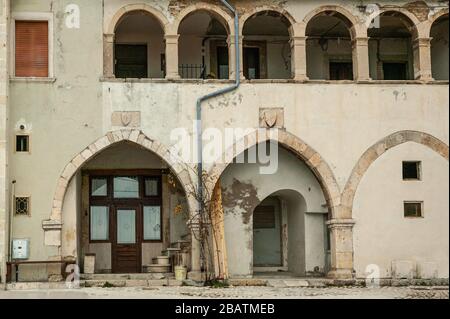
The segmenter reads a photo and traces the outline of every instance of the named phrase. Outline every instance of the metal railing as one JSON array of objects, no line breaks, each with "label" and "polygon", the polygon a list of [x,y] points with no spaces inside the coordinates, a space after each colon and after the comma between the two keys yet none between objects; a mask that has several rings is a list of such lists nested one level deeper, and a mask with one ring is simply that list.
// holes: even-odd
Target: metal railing
[{"label": "metal railing", "polygon": [[179,66],[179,74],[181,78],[188,79],[205,79],[206,77],[206,68],[204,65],[190,64],[183,64]]}]

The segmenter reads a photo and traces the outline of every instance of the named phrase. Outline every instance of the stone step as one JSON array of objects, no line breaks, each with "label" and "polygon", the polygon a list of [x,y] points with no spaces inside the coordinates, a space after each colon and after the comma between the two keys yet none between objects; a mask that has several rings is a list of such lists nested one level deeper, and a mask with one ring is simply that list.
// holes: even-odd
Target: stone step
[{"label": "stone step", "polygon": [[267,286],[277,288],[292,288],[309,287],[310,285],[308,281],[307,280],[297,279],[268,279],[267,282]]},{"label": "stone step", "polygon": [[147,273],[125,274],[81,274],[80,277],[81,280],[146,280],[159,279],[172,278],[175,276],[170,273],[158,273]]},{"label": "stone step", "polygon": [[132,279],[128,280],[88,280],[84,281],[84,287],[89,288],[95,288],[93,287],[102,288],[113,288],[134,287],[152,287],[175,286],[181,286],[183,282],[172,279],[151,279],[147,280],[141,279]]},{"label": "stone step", "polygon": [[5,288],[8,290],[38,290],[59,289],[66,289],[67,287],[65,282],[16,282],[12,283],[8,283]]},{"label": "stone step", "polygon": [[168,265],[153,264],[149,265],[145,265],[143,266],[145,274],[146,273],[167,273],[171,272],[171,266],[170,264]]},{"label": "stone step", "polygon": [[166,265],[170,266],[170,257],[168,256],[158,256],[154,258],[152,258],[152,260],[153,264],[158,265]]}]

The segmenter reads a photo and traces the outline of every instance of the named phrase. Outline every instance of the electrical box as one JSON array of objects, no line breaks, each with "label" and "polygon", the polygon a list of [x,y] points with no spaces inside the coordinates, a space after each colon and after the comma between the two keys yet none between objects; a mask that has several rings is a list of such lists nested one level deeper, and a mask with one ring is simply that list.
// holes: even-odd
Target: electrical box
[{"label": "electrical box", "polygon": [[25,259],[29,259],[30,249],[29,250],[30,244],[30,243],[29,239],[13,239],[12,246],[12,259],[20,259],[24,260]]}]

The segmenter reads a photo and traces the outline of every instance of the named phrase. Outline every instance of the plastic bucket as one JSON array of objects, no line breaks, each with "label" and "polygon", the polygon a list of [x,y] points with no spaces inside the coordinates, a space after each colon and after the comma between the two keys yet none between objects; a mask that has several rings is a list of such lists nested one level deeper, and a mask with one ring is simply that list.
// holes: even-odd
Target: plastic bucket
[{"label": "plastic bucket", "polygon": [[175,278],[177,281],[181,281],[186,280],[187,274],[187,268],[184,266],[175,266]]}]

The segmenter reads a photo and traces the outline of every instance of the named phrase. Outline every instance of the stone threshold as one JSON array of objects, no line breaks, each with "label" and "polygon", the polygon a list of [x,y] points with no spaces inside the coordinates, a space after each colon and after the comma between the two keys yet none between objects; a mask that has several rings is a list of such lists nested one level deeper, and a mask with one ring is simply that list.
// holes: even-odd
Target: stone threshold
[{"label": "stone threshold", "polygon": [[[316,288],[339,287],[366,287],[366,279],[357,279],[341,280],[325,278],[289,278],[275,277],[273,278],[256,278],[234,279],[229,279],[228,282],[233,286],[266,286],[280,288],[298,288],[303,287]],[[379,284],[380,287],[446,287],[447,290],[449,286],[449,278],[443,279],[380,279]]]},{"label": "stone threshold", "polygon": [[[339,280],[324,278],[247,278],[243,279],[229,279],[228,282],[231,286],[240,287],[244,286],[253,287],[292,288],[320,288],[343,287],[357,287],[361,288],[366,287],[365,279]],[[122,288],[133,287],[138,288],[177,287],[185,285],[190,286],[189,281],[182,282],[172,278],[156,279],[147,279],[138,277],[134,279],[123,279],[117,278],[91,279],[84,279],[80,280],[80,288]],[[419,290],[449,290],[449,278],[444,279],[380,279],[380,287],[407,287]],[[7,290],[49,290],[53,289],[57,290],[68,289],[66,282],[18,282],[7,284]]]}]

